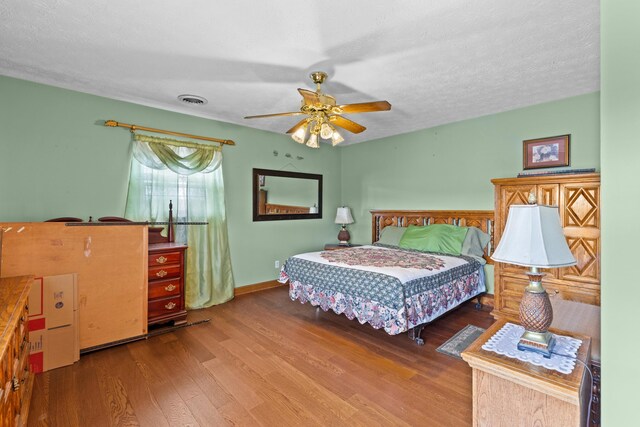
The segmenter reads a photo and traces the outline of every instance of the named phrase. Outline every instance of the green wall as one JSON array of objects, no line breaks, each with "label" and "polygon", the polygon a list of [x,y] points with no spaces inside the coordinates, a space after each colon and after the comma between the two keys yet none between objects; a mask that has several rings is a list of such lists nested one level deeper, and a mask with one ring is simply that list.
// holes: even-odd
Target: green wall
[{"label": "green wall", "polygon": [[[287,136],[214,121],[0,76],[0,221],[41,221],[52,217],[71,216],[84,218],[114,215],[122,216],[124,212],[130,161],[130,134],[124,129],[105,128],[100,122],[109,119],[152,127],[236,140],[236,147],[225,147],[223,167],[230,243],[236,287],[273,279],[278,272],[274,267],[274,260],[282,261],[294,253],[322,248],[324,243],[334,241],[337,230],[332,217],[340,201],[340,153],[325,145],[317,151],[295,143]],[[251,172],[254,167],[324,174],[324,219],[265,222],[252,222]]]},{"label": "green wall", "polygon": [[602,376],[603,426],[627,426],[639,423],[631,421],[637,418],[638,386],[640,382],[639,343],[635,336],[639,321],[637,316],[640,293],[638,276],[636,272],[640,231],[637,218],[640,211],[640,177],[637,164],[640,154],[640,27],[637,22],[640,15],[640,1],[609,0],[601,2],[602,40],[601,73],[602,102],[601,106],[602,142],[601,147],[602,169]]},{"label": "green wall", "polygon": [[[572,168],[599,168],[600,133],[599,92],[580,96],[483,117],[346,147],[342,149],[342,203],[351,207],[356,222],[350,226],[353,243],[368,243],[371,239],[370,209],[494,209],[492,178],[516,176],[522,169],[522,140],[571,133],[570,164]],[[489,291],[493,293],[493,274],[490,266],[487,271]]]}]

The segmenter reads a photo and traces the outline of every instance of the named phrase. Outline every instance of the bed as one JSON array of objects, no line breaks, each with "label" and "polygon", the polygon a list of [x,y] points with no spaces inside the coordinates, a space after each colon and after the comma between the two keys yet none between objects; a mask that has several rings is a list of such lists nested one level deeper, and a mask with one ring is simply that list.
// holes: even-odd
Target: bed
[{"label": "bed", "polygon": [[[372,216],[372,245],[295,255],[287,260],[281,271],[280,282],[289,282],[289,295],[292,300],[317,306],[326,311],[330,310],[382,330],[392,335],[408,332],[408,337],[420,345],[424,344],[421,334],[426,324],[468,300],[485,293],[484,263],[491,263],[489,256],[492,249],[493,211],[390,211],[374,210]],[[407,247],[407,235],[413,233],[425,242],[426,231],[445,229],[461,236],[472,233],[464,230],[472,230],[485,238],[483,248],[475,247],[475,253],[454,254],[435,251],[427,244],[428,249]],[[388,238],[394,234],[403,235],[403,247],[397,246],[395,240]],[[435,224],[447,224],[443,226],[427,227]]]}]

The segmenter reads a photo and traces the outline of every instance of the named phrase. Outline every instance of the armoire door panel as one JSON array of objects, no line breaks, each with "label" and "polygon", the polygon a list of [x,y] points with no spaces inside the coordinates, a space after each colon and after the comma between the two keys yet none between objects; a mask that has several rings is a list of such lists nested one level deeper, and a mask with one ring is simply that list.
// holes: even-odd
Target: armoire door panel
[{"label": "armoire door panel", "polygon": [[566,237],[569,247],[577,262],[576,266],[562,268],[560,278],[568,280],[585,280],[593,282],[599,282],[600,273],[599,258],[599,238]]},{"label": "armoire door panel", "polygon": [[562,184],[563,207],[562,222],[563,227],[575,227],[599,229],[600,225],[600,190],[598,185]]}]

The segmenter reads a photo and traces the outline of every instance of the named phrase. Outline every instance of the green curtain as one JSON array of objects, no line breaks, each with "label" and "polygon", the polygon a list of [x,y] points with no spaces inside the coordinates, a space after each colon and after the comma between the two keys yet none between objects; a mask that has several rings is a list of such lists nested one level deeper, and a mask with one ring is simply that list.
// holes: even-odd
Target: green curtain
[{"label": "green curtain", "polygon": [[[125,217],[137,221],[167,221],[169,201],[173,201],[175,222],[207,222],[209,225],[175,225],[176,241],[188,244],[185,283],[185,300],[187,308],[191,309],[207,307],[225,302],[233,298],[234,286],[227,232],[223,178],[221,165],[222,155],[220,148],[185,142],[181,148],[181,141],[135,135]],[[163,145],[158,151],[164,154],[161,158],[150,145]],[[178,174],[173,170],[182,170],[184,174]],[[201,160],[209,157],[209,164]],[[202,173],[193,170],[200,169]]]},{"label": "green curtain", "polygon": [[208,173],[218,168],[221,164],[222,159],[221,152],[221,147],[194,143],[165,138],[161,138],[138,134],[134,134],[133,149],[133,154],[134,158],[144,165],[150,168],[159,170],[167,168],[180,175],[190,175],[199,172]]}]

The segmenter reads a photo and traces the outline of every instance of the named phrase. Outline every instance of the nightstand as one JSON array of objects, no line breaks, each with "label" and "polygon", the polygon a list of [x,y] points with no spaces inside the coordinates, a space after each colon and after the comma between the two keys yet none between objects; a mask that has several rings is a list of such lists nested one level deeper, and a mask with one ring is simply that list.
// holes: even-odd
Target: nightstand
[{"label": "nightstand", "polygon": [[331,244],[325,244],[324,249],[325,251],[336,250],[346,249],[350,248],[363,246],[364,245],[354,244],[347,245]]},{"label": "nightstand", "polygon": [[[585,425],[588,405],[590,380],[582,364],[577,362],[571,374],[564,374],[482,349],[482,345],[487,341],[506,323],[502,319],[495,323],[462,353],[462,358],[473,368],[473,426],[489,426],[494,427],[524,425],[539,425],[565,427],[573,426],[578,427]],[[577,355],[582,362],[588,363],[591,341],[589,337],[569,332],[552,330],[552,332],[577,338],[583,341]]]}]

